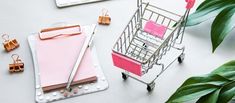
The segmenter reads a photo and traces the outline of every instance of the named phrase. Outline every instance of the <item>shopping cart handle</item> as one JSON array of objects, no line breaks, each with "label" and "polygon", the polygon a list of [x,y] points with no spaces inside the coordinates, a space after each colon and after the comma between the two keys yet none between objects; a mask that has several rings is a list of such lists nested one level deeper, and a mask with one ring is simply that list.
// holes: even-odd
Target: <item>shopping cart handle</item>
[{"label": "shopping cart handle", "polygon": [[190,9],[194,6],[195,2],[195,0],[184,0],[187,2],[186,9]]}]

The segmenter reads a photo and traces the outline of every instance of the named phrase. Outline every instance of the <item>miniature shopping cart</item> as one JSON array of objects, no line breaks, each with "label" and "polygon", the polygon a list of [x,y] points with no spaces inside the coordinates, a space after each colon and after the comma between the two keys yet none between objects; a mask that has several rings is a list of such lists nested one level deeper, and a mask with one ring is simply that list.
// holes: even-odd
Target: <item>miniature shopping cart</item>
[{"label": "miniature shopping cart", "polygon": [[[147,85],[147,89],[149,92],[153,90],[155,86],[155,81],[176,59],[180,63],[182,63],[185,55],[184,50],[184,46],[181,45],[185,29],[185,25],[191,8],[192,8],[196,0],[186,0],[187,3],[185,15],[181,16],[179,15],[152,5],[149,3],[145,3],[141,1],[143,0],[138,0],[137,4],[139,8],[135,12],[131,19],[128,23],[121,35],[116,42],[113,48],[112,53],[112,57],[114,65],[124,70],[122,73],[122,77],[125,81],[129,77],[130,77],[139,81]],[[154,65],[160,66],[155,68],[161,70],[153,78],[150,82],[146,82],[146,81],[142,79],[143,76],[149,74]],[[175,58],[171,56],[167,58],[171,61],[168,64],[164,63],[162,59],[168,55],[171,51],[178,51],[178,54],[174,54]]]}]

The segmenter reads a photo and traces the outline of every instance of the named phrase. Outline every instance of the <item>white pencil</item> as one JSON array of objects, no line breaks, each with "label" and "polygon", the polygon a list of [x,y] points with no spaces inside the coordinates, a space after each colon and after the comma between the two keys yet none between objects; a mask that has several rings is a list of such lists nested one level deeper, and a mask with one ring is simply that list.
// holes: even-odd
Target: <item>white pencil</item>
[{"label": "white pencil", "polygon": [[77,72],[79,66],[82,60],[87,48],[88,48],[91,43],[93,39],[94,33],[94,31],[96,27],[96,25],[93,25],[93,32],[87,35],[86,39],[83,45],[78,57],[76,62],[72,70],[68,79],[67,86],[66,85],[66,90],[71,91],[72,89],[70,87],[72,83]]}]

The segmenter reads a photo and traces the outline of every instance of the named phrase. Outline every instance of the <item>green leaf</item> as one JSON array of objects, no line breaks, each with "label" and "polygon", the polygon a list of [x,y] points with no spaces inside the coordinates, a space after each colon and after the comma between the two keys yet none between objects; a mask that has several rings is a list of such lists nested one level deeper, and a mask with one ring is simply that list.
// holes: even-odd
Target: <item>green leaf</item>
[{"label": "green leaf", "polygon": [[235,71],[235,60],[232,60],[228,62],[218,67],[218,68],[211,72],[211,74],[222,74],[226,72]]},{"label": "green leaf", "polygon": [[199,24],[202,22],[203,22],[213,17],[214,17],[220,13],[223,9],[228,7],[229,6],[233,4],[235,4],[235,0],[207,0],[200,4],[198,8],[194,13],[189,16],[187,22],[186,26],[191,26]]},{"label": "green leaf", "polygon": [[219,86],[224,84],[225,83],[230,81],[229,79],[225,78],[222,76],[215,74],[211,75],[206,75],[198,77],[192,77],[186,80],[180,87],[182,87],[193,84],[211,84]]},{"label": "green leaf", "polygon": [[180,103],[192,100],[208,94],[218,89],[220,87],[215,85],[209,84],[191,84],[193,85],[188,85],[179,89],[171,96],[167,102],[168,103]]},{"label": "green leaf", "polygon": [[234,82],[235,78],[235,71],[230,71],[232,72],[226,72],[222,74],[221,75],[226,78],[230,80],[233,80]]},{"label": "green leaf", "polygon": [[217,89],[217,90],[211,93],[201,97],[196,103],[217,103],[217,101],[219,97],[219,92],[220,94],[221,89]]},{"label": "green leaf", "polygon": [[230,80],[235,80],[235,60],[233,60],[229,62],[224,64],[213,71],[212,70],[211,74],[217,74],[222,76]]},{"label": "green leaf", "polygon": [[212,25],[211,33],[211,37],[213,49],[213,53],[216,49],[221,43],[224,39],[232,30],[235,26],[235,4],[233,5],[228,7],[221,11],[222,12],[218,14],[220,15],[217,15]]},{"label": "green leaf", "polygon": [[235,95],[235,81],[233,81],[229,83],[223,87],[220,93],[219,100],[218,98],[218,103],[228,103]]},{"label": "green leaf", "polygon": [[[208,90],[202,91],[201,92],[202,88],[207,89],[203,87],[199,87],[202,86],[208,86],[208,87],[212,86],[216,87],[215,86],[219,87],[230,81],[230,80],[227,79],[222,76],[215,74],[211,75],[206,75],[199,77],[192,77],[186,80],[174,94],[170,97],[169,101],[172,100],[172,102],[177,102],[188,101],[196,98],[196,95],[207,95],[203,93],[208,93],[208,91],[211,91],[211,92],[215,89],[211,88],[206,88],[209,90],[207,91]],[[179,100],[180,94],[182,96]],[[174,100],[172,99],[177,98],[179,99]],[[192,91],[190,90],[195,89]],[[186,90],[190,89],[189,90],[189,91]]]},{"label": "green leaf", "polygon": [[230,101],[235,95],[235,79],[234,81],[235,75],[235,60],[234,60],[232,61],[231,61],[222,65],[212,72],[210,74],[196,77],[192,77],[186,80],[176,91],[168,100],[167,103],[179,103],[191,101],[195,99],[198,99],[197,103],[226,103]]},{"label": "green leaf", "polygon": [[218,2],[222,1],[224,0],[206,0],[200,4],[197,8],[196,10],[199,11],[197,10],[202,10],[208,7],[210,7],[210,5],[214,3],[214,4]]},{"label": "green leaf", "polygon": [[196,11],[199,11],[204,10],[210,8],[217,7],[218,6],[222,7],[227,6],[234,4],[235,4],[234,0],[206,0],[200,4],[197,8]]}]

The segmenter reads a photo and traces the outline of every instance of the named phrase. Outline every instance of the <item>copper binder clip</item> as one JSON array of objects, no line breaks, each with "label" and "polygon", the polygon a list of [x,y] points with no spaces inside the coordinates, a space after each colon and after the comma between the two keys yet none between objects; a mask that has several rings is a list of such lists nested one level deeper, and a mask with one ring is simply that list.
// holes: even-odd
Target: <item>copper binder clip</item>
[{"label": "copper binder clip", "polygon": [[3,44],[6,51],[9,52],[19,47],[19,44],[16,39],[14,39],[10,40],[9,35],[5,34],[4,35],[3,33],[2,38],[4,41],[4,43]]},{"label": "copper binder clip", "polygon": [[13,60],[13,64],[9,64],[9,72],[12,73],[19,72],[23,72],[24,70],[24,64],[19,57],[19,55],[15,54],[14,54],[11,56]]},{"label": "copper binder clip", "polygon": [[102,16],[99,16],[98,23],[104,25],[109,25],[111,23],[111,19],[109,15],[108,14],[108,10],[104,9],[102,11]]}]

